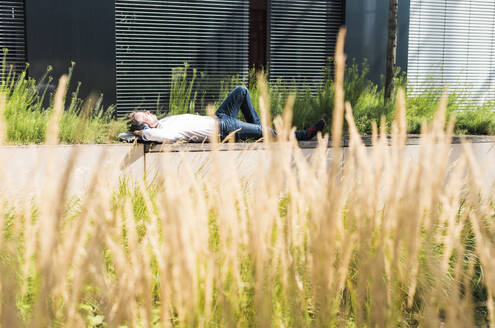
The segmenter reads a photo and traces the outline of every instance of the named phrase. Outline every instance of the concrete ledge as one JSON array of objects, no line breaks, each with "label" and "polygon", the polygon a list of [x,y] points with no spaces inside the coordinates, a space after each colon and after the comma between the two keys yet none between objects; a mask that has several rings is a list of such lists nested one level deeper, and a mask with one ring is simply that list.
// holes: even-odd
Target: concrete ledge
[{"label": "concrete ledge", "polygon": [[72,163],[68,193],[72,196],[85,192],[89,185],[94,174],[98,172],[106,179],[105,184],[116,185],[121,177],[125,176],[137,179],[143,178],[145,170],[144,161],[144,145],[134,145],[118,144],[104,145],[58,145],[54,146],[42,145],[14,146],[0,146],[0,179],[3,193],[8,195],[29,196],[42,192],[49,183],[58,182],[63,177],[65,169]]},{"label": "concrete ledge", "polygon": [[[120,178],[125,177],[135,180],[154,177],[164,172],[180,174],[186,174],[190,171],[207,175],[213,163],[212,144],[150,145],[111,144],[113,145],[60,145],[54,146],[40,145],[18,146],[0,146],[0,180],[3,196],[8,197],[19,195],[28,196],[43,192],[48,185],[61,179],[66,169],[71,161],[70,181],[68,191],[71,196],[83,193],[87,190],[94,174],[98,171],[106,179],[105,183],[111,186],[117,185]],[[268,172],[268,168],[280,158],[278,144],[249,143],[217,144],[219,151],[217,155],[221,162],[233,161],[239,176],[248,178]],[[453,164],[462,154],[461,142],[465,140],[469,142],[480,168],[480,176],[485,187],[491,187],[495,179],[495,137],[487,136],[453,136],[449,161]],[[408,136],[405,161],[419,162],[419,135]],[[343,164],[348,155],[349,138],[343,138],[344,151],[336,159],[332,148],[326,149],[326,156],[329,162],[338,161]],[[309,160],[313,156],[317,142],[313,141],[299,142],[302,155]],[[371,146],[371,137],[365,135],[362,140],[366,146]]]},{"label": "concrete ledge", "polygon": [[[145,150],[146,172],[148,177],[154,178],[163,172],[179,174],[187,174],[193,172],[203,175],[208,173],[213,164],[213,158],[211,154],[212,144],[204,144],[160,145],[149,145]],[[279,159],[277,143],[268,144],[258,143],[235,143],[216,145],[220,151],[216,155],[221,162],[232,161],[237,169],[237,175],[250,181],[260,174],[268,173],[270,165]],[[462,141],[469,142],[479,167],[481,182],[485,190],[489,190],[495,182],[495,137],[489,136],[453,136],[448,161],[450,166],[454,165],[463,152]],[[420,135],[409,135],[407,141],[403,160],[414,164],[420,161]],[[349,138],[345,137],[342,141],[344,149],[336,159],[333,149],[329,147],[326,151],[326,156],[329,163],[336,160],[340,162],[342,168],[349,155]],[[309,160],[313,155],[317,145],[316,141],[299,142],[302,154]],[[362,137],[364,144],[368,147],[368,151],[372,152],[372,144],[370,135]]]},{"label": "concrete ledge", "polygon": [[[208,143],[196,143],[172,144],[158,144],[153,143],[149,144],[145,144],[145,153],[168,152],[178,152],[182,151],[193,152],[207,152],[212,150],[212,145]],[[217,145],[219,151],[235,151],[258,150],[266,150],[269,146],[261,142],[256,143],[250,142],[245,142],[243,143],[226,143]],[[495,143],[495,136],[484,136],[462,135],[454,135],[452,138],[452,144],[459,144],[463,141],[468,141],[472,143]],[[317,147],[317,141],[300,141],[298,144],[301,149],[311,149]],[[420,135],[408,135],[406,145],[419,145]],[[364,145],[369,147],[372,146],[372,140],[371,136],[361,136]],[[349,137],[343,137],[341,143],[343,147],[349,147]],[[389,134],[388,138],[390,142],[391,137]],[[328,144],[331,145],[331,139]]]},{"label": "concrete ledge", "polygon": [[[478,142],[471,140],[468,146],[474,156],[475,161],[478,168],[478,172],[480,180],[479,182],[485,192],[490,192],[495,186],[495,142],[488,142],[482,141]],[[404,150],[402,161],[413,166],[418,164],[423,161],[421,151],[420,152],[421,147],[418,142],[417,144],[408,144]],[[449,173],[451,172],[465,152],[464,147],[460,142],[450,144],[447,161]],[[349,159],[350,148],[344,148],[343,152],[342,165]],[[366,148],[369,156],[373,150],[373,147]],[[433,148],[433,154],[435,154],[435,145]],[[370,162],[373,159],[369,158]]]},{"label": "concrete ledge", "polygon": [[[232,163],[226,167],[235,167],[237,176],[250,183],[255,183],[257,177],[264,174],[268,174],[269,170],[273,165],[277,166],[281,158],[279,151],[276,148],[270,149],[259,147],[254,149],[234,150],[223,150],[214,154],[209,151],[186,151],[178,153],[174,151],[165,152],[149,152],[145,154],[146,170],[147,177],[150,181],[165,171],[168,175],[172,172],[177,175],[194,173],[207,176],[214,164],[214,155],[220,164]],[[314,152],[314,148],[304,148],[300,150],[304,157],[309,160],[312,156]],[[332,150],[328,149],[326,155],[328,161],[331,162],[334,158]],[[338,160],[342,162],[342,153]]]},{"label": "concrete ledge", "polygon": [[[214,146],[209,143],[200,143],[166,144],[159,144],[152,143],[148,144],[145,144],[145,153],[175,152],[179,152],[183,151],[190,152],[207,152],[212,151]],[[217,149],[220,151],[240,151],[263,150],[268,150],[271,146],[262,142],[243,142],[239,143],[225,143],[217,144]],[[318,142],[314,141],[302,141],[298,143],[301,149],[309,149],[316,148]]]}]

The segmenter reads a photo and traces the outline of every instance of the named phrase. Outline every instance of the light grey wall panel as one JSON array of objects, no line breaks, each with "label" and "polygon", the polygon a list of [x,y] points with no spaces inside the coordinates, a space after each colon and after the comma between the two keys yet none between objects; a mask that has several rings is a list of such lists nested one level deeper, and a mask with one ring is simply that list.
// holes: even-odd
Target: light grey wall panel
[{"label": "light grey wall panel", "polygon": [[495,76],[494,58],[495,1],[473,0],[411,0],[411,17],[409,47],[408,77],[410,82],[409,87],[409,92],[415,94],[421,93],[431,89],[431,84],[439,87],[450,86],[451,91],[465,93],[466,106],[495,98],[494,90]]},{"label": "light grey wall panel", "polygon": [[172,68],[181,66],[186,62],[192,67],[205,74],[201,89],[218,93],[218,81],[237,73],[243,78],[247,78],[248,70],[248,49],[249,9],[248,0],[189,0],[177,1],[155,0],[116,0],[116,31],[117,109],[120,116],[137,108],[152,110],[157,109],[157,102],[162,111],[167,110],[172,72]]},{"label": "light grey wall panel", "polygon": [[294,81],[299,85],[306,84],[313,87],[322,81],[322,68],[330,63],[328,58],[334,55],[337,32],[344,22],[344,3],[340,0],[272,0],[270,4],[269,23],[269,72],[271,81],[279,79],[289,82]]},{"label": "light grey wall panel", "polygon": [[[12,65],[14,71],[18,73],[24,69],[26,60],[25,37],[25,22],[24,1],[20,0],[10,0],[8,1],[0,0],[0,50],[7,48],[8,49],[8,53],[6,57],[7,65],[6,70],[8,71]],[[3,51],[0,51],[0,57],[4,58]]]}]

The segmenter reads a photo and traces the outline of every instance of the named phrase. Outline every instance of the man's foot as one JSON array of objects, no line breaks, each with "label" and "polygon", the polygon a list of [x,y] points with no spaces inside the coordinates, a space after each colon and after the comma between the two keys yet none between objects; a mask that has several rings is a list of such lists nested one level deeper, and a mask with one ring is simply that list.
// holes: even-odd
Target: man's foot
[{"label": "man's foot", "polygon": [[310,140],[316,135],[318,131],[323,131],[323,130],[325,126],[325,121],[324,119],[320,119],[320,120],[313,124],[306,132],[306,140]]}]

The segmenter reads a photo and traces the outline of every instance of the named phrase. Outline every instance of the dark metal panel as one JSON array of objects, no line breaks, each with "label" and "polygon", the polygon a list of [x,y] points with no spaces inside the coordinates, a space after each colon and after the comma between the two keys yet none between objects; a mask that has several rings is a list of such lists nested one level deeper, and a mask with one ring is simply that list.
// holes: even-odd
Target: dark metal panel
[{"label": "dark metal panel", "polygon": [[398,29],[397,52],[397,65],[401,70],[403,72],[407,72],[408,68],[408,49],[410,17],[410,0],[402,0],[399,5],[398,18]]},{"label": "dark metal panel", "polygon": [[[346,0],[346,21],[347,31],[346,44],[347,64],[352,63],[354,59],[359,65],[366,60],[370,70],[369,75],[370,79],[377,83],[382,83],[385,74],[386,64],[387,37],[388,29],[388,18],[389,0],[370,0],[362,1]],[[400,0],[398,8],[397,65],[403,71],[407,71],[409,30],[409,12],[410,0]]]},{"label": "dark metal panel", "polygon": [[164,111],[168,110],[168,105],[173,68],[182,66],[185,62],[207,76],[202,79],[201,91],[210,90],[214,95],[218,95],[219,81],[234,74],[239,74],[241,78],[246,79],[248,71],[248,52],[249,6],[248,0],[228,0],[204,1],[198,0],[176,1],[146,0],[116,0],[116,50],[117,84],[117,106],[119,115],[123,115],[138,108]]},{"label": "dark metal panel", "polygon": [[72,61],[76,62],[70,91],[73,91],[78,81],[82,82],[80,93],[81,97],[86,97],[91,93],[104,94],[104,105],[115,104],[115,23],[114,16],[115,6],[113,1],[89,0],[26,0],[27,56],[30,64],[29,73],[39,79],[46,71],[48,66],[53,66],[53,75],[57,81],[60,75],[67,73]]},{"label": "dark metal panel", "polygon": [[295,82],[299,85],[305,84],[311,87],[318,85],[323,79],[322,68],[329,64],[328,58],[334,55],[337,34],[339,29],[344,24],[344,5],[342,0],[270,0],[269,66],[270,80],[274,81],[279,79],[287,83]]},{"label": "dark metal panel", "polygon": [[[26,56],[25,45],[25,27],[24,4],[23,0],[0,0],[0,50],[7,49],[5,72],[6,75],[12,66],[13,72],[18,73],[25,69]],[[4,55],[3,51],[0,51],[1,59],[4,59]]]},{"label": "dark metal panel", "polygon": [[249,40],[249,69],[254,68],[258,70],[266,68],[267,60],[267,42],[268,32],[267,27],[268,19],[267,15],[268,11],[268,0],[250,0],[250,10],[249,15],[250,19]]}]

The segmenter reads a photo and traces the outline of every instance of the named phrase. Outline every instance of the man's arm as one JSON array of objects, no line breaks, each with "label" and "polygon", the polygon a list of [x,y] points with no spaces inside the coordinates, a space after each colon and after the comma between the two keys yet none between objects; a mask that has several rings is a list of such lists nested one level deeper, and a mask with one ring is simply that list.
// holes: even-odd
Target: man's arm
[{"label": "man's arm", "polygon": [[172,131],[169,129],[152,128],[148,129],[139,131],[141,134],[140,136],[146,141],[152,141],[162,143],[169,143],[173,144],[181,139],[177,132],[178,131]]},{"label": "man's arm", "polygon": [[134,133],[133,134],[140,137],[143,137],[143,131],[141,130],[136,130],[132,132]]}]

